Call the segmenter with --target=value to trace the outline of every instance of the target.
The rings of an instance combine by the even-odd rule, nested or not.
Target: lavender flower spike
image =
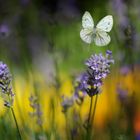
[[[1,92],[4,99],[4,105],[8,107],[12,107],[14,99],[14,93],[12,91],[11,81],[12,81],[11,75],[7,65],[0,61],[0,94]]]
[[[102,80],[107,77],[107,76],[110,72],[110,67],[111,63],[114,63],[114,61],[112,57],[112,52],[108,50],[107,49],[106,54],[104,57],[101,53],[98,55],[96,54],[91,56],[85,63],[86,67],[87,65],[87,70],[83,73],[81,75],[79,79],[78,84],[76,88],[75,93],[76,94],[79,92],[77,91],[81,91],[85,94],[86,93],[90,96],[94,96],[94,95],[99,93],[100,90],[99,89],[102,85]]]
[[[8,87],[11,81],[11,76],[7,65],[0,61],[0,80],[1,88],[6,87]],[[3,86],[2,87],[2,85],[3,85]]]
[[[114,63],[114,60],[112,58],[112,52],[108,50],[107,49],[106,54],[105,58],[101,53],[99,55],[95,55],[97,54],[91,56],[86,62],[85,64],[93,71],[95,79],[98,80],[103,78],[107,78],[106,77],[110,72],[109,70],[111,62],[112,63]]]

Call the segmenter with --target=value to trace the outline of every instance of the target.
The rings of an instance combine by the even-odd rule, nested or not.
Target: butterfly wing
[[[106,32],[110,32],[113,26],[113,17],[110,15],[106,16],[104,18],[100,20],[96,27],[98,29],[102,30]]]
[[[83,28],[80,32],[80,36],[83,41],[89,44],[93,41],[93,35],[92,37],[93,34],[94,22],[89,12],[86,11],[83,16],[82,19],[82,24]]]
[[[104,46],[108,44],[109,44],[109,43],[111,39],[109,35],[104,31],[100,30],[98,31],[97,29],[96,34],[94,40],[95,44],[98,46]]]
[[[94,22],[92,18],[92,17],[88,11],[86,11],[83,16],[82,19],[82,24],[83,28],[87,28],[85,29],[90,28],[91,29],[92,27],[92,30],[94,26]]]
[[[80,31],[80,36],[83,41],[89,44],[93,41],[93,33],[92,29],[85,29],[87,28],[83,29]]]

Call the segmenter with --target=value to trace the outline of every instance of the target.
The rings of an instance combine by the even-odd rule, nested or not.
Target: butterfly
[[[110,15],[108,15],[101,19],[97,25],[96,26],[95,28],[94,23],[94,22],[92,17],[88,11],[86,11],[83,16],[82,19],[82,25],[83,29],[80,32],[80,36],[82,40],[86,43],[90,44],[94,41],[97,46],[104,46],[108,44],[111,40],[110,35],[109,37],[108,32],[110,32],[113,26],[113,17]]]

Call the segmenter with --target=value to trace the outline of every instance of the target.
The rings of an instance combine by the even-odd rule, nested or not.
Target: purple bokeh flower
[[[25,6],[29,4],[28,3],[31,1],[29,0],[20,0],[21,5]]]
[[[136,136],[136,140],[140,140],[140,134],[137,134]]]
[[[33,112],[30,112],[30,114],[31,116],[36,118],[36,123],[40,126],[42,127],[43,122],[42,119],[42,114],[43,114],[41,110],[41,107],[38,101],[38,97],[33,95],[32,94],[29,98],[30,104],[31,108],[32,106]]]
[[[76,93],[80,90],[81,91],[85,94],[86,94],[86,90],[88,87],[88,82],[87,84],[88,78],[88,74],[86,73],[82,73],[76,80],[76,84],[75,93]],[[77,93],[76,95],[78,95]]]
[[[63,108],[62,112],[66,112],[74,103],[74,100],[73,96],[68,98],[69,97],[66,97],[62,96],[62,100],[61,105]]]
[[[118,18],[118,21],[120,25],[122,28],[126,28],[128,26],[129,22],[129,20],[127,16],[127,10],[128,10],[126,5],[124,1],[122,0],[112,0],[111,2],[113,10],[114,8],[115,13]]]
[[[123,88],[119,85],[118,85],[116,90],[117,90],[118,97],[121,102],[125,102],[128,96],[128,91],[125,89],[121,89]]]
[[[1,25],[0,26],[0,36],[3,37],[7,37],[10,33],[10,29],[8,25],[7,24],[3,24]]]
[[[120,73],[125,76],[131,71],[130,67],[128,66],[124,66],[120,68]]]

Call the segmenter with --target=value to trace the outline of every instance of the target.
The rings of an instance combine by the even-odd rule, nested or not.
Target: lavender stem
[[[91,120],[91,124],[94,124],[94,121],[96,109],[97,106],[98,94],[94,95],[96,96],[95,99],[94,107],[92,116]],[[92,140],[93,134],[93,128],[94,130],[93,125],[91,125],[91,131],[92,129],[91,138]]]
[[[88,140],[90,136],[90,131],[91,133],[90,129],[91,127],[90,120],[92,111],[93,97],[92,95],[90,98],[91,99],[90,102],[90,106],[88,118],[87,123],[87,140]]]
[[[10,107],[12,113],[16,126],[18,132],[19,138],[21,140],[22,140],[20,132],[17,121],[14,111],[12,107]]]

